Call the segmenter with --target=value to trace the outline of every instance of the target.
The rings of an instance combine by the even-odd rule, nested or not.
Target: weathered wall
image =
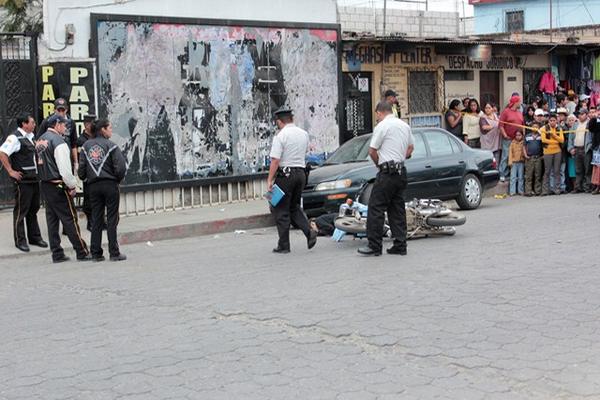
[[[455,12],[443,12],[408,10],[389,9],[386,12],[386,35],[399,33],[411,37],[456,37],[460,35],[465,35],[465,29],[471,29],[472,23],[459,21],[459,14]],[[338,17],[343,31],[358,32],[367,32],[378,35],[383,35],[383,9],[366,7],[338,7]],[[473,32],[467,30],[466,35]]]
[[[151,16],[155,15],[167,17],[200,18],[235,20],[276,21],[295,22],[308,24],[315,23],[337,23],[336,0],[305,0],[301,1],[265,0],[228,0],[226,4],[208,0],[179,0],[175,1],[155,0],[109,0],[105,1],[89,0],[44,0],[44,33],[39,43],[40,64],[66,59],[88,59],[88,42],[91,36],[90,25],[90,13],[123,14],[137,16]],[[75,31],[74,44],[64,47],[65,24],[73,24]]]
[[[295,109],[296,123],[310,133],[312,151],[316,154],[337,149],[339,136],[336,117],[338,86],[337,30],[239,27],[142,22],[98,21],[99,111],[113,122],[116,140],[124,149],[128,159],[127,183],[157,182],[183,178],[252,173],[263,171],[274,131],[271,112],[285,104]]]

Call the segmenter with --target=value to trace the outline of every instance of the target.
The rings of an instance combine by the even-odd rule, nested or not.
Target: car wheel
[[[481,203],[482,199],[482,186],[479,180],[475,175],[471,174],[467,174],[464,178],[461,185],[459,195],[456,200],[460,209],[465,209],[469,210],[478,208]]]

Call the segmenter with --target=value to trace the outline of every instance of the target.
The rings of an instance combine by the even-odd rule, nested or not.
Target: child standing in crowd
[[[536,123],[533,123],[525,136],[524,152],[524,156],[526,160],[525,171],[525,191],[524,195],[528,197],[534,195],[539,196],[542,192],[543,157],[543,148],[540,134],[539,132],[540,124]]]
[[[521,131],[517,131],[515,137],[510,146],[509,154],[510,180],[510,189],[509,193],[512,197],[516,194],[522,195],[524,192],[524,163],[525,159],[524,155],[523,134]]]
[[[564,138],[563,131],[557,125],[558,120],[556,114],[550,114],[548,121],[548,125],[543,127],[540,131],[541,139],[543,144],[544,164],[545,169],[544,174],[542,194],[544,196],[550,194],[551,189],[555,195],[560,195],[560,170],[562,158],[561,146],[564,142]],[[553,185],[550,184],[550,175],[554,176]]]

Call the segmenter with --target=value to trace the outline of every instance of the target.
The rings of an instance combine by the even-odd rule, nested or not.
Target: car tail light
[[[492,162],[492,168],[494,169],[498,169],[498,165],[497,161],[495,157],[493,157]]]

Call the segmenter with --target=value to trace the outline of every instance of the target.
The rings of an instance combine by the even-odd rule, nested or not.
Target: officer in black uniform
[[[294,124],[292,109],[283,107],[275,112],[276,124],[280,130],[274,138],[270,155],[271,161],[268,178],[268,190],[271,191],[274,184],[277,184],[284,193],[283,197],[275,207],[270,208],[275,217],[279,238],[278,245],[272,252],[279,253],[290,253],[289,231],[291,222],[302,231],[307,239],[308,250],[316,245],[318,233],[310,228],[307,218],[300,206],[302,190],[304,189],[307,180],[305,158],[308,151],[309,141],[308,133]]]
[[[101,246],[103,223],[106,209],[107,217],[107,233],[109,245],[110,261],[121,261],[126,259],[125,255],[120,252],[117,240],[117,227],[119,219],[119,183],[124,179],[126,172],[126,161],[119,147],[109,139],[112,137],[112,127],[108,120],[99,120],[94,123],[93,132],[94,138],[88,140],[84,143],[80,157],[78,175],[87,184],[92,208],[92,221],[91,252],[93,261],[104,261],[103,250]]]
[[[48,119],[55,115],[59,115],[67,120],[65,132],[62,135],[70,150],[71,163],[72,163],[74,171],[78,161],[77,142],[77,134],[75,125],[71,119],[70,120],[67,114],[68,110],[68,104],[64,98],[57,98],[54,103],[55,111],[54,109],[54,114],[43,120],[39,127],[36,137],[36,139],[38,138],[48,130]]]
[[[36,147],[39,177],[42,182],[42,193],[46,202],[46,217],[49,239],[53,262],[57,263],[64,262],[69,260],[60,244],[59,221],[63,226],[66,233],[76,252],[77,260],[82,261],[91,260],[86,243],[81,236],[81,232],[78,223],[73,198],[76,193],[77,181],[71,170],[71,161],[69,148],[62,136],[67,128],[67,119],[59,115],[54,115],[47,120],[48,131],[40,136],[36,142]]]
[[[26,252],[30,251],[25,233],[25,220],[27,227],[27,235],[29,239],[29,244],[47,248],[48,244],[42,239],[37,218],[37,213],[40,207],[40,192],[36,166],[34,136],[35,120],[31,114],[23,113],[16,118],[18,128],[13,134],[9,135],[0,148],[0,161],[13,181],[15,190],[15,206],[13,212],[13,225],[15,246],[20,250]]]
[[[78,156],[78,160],[81,161],[81,150],[85,142],[93,137],[92,130],[94,121],[96,120],[96,116],[92,114],[88,114],[83,117],[84,128],[82,132],[77,139],[76,143]],[[91,232],[92,228],[92,214],[90,201],[89,196],[89,189],[87,184],[84,180],[83,185],[83,203],[82,210],[86,216],[87,224],[87,230]]]
[[[394,245],[386,251],[390,254],[396,254],[403,255],[407,254],[406,233],[406,214],[403,193],[407,185],[407,175],[404,161],[411,156],[414,146],[414,139],[410,127],[402,120],[394,116],[392,106],[384,100],[377,104],[376,113],[379,122],[375,128],[370,144],[369,155],[379,170],[369,199],[367,225],[368,246],[357,249],[360,254],[378,256],[382,254],[382,246],[383,228],[386,210],[390,227],[394,240]]]

